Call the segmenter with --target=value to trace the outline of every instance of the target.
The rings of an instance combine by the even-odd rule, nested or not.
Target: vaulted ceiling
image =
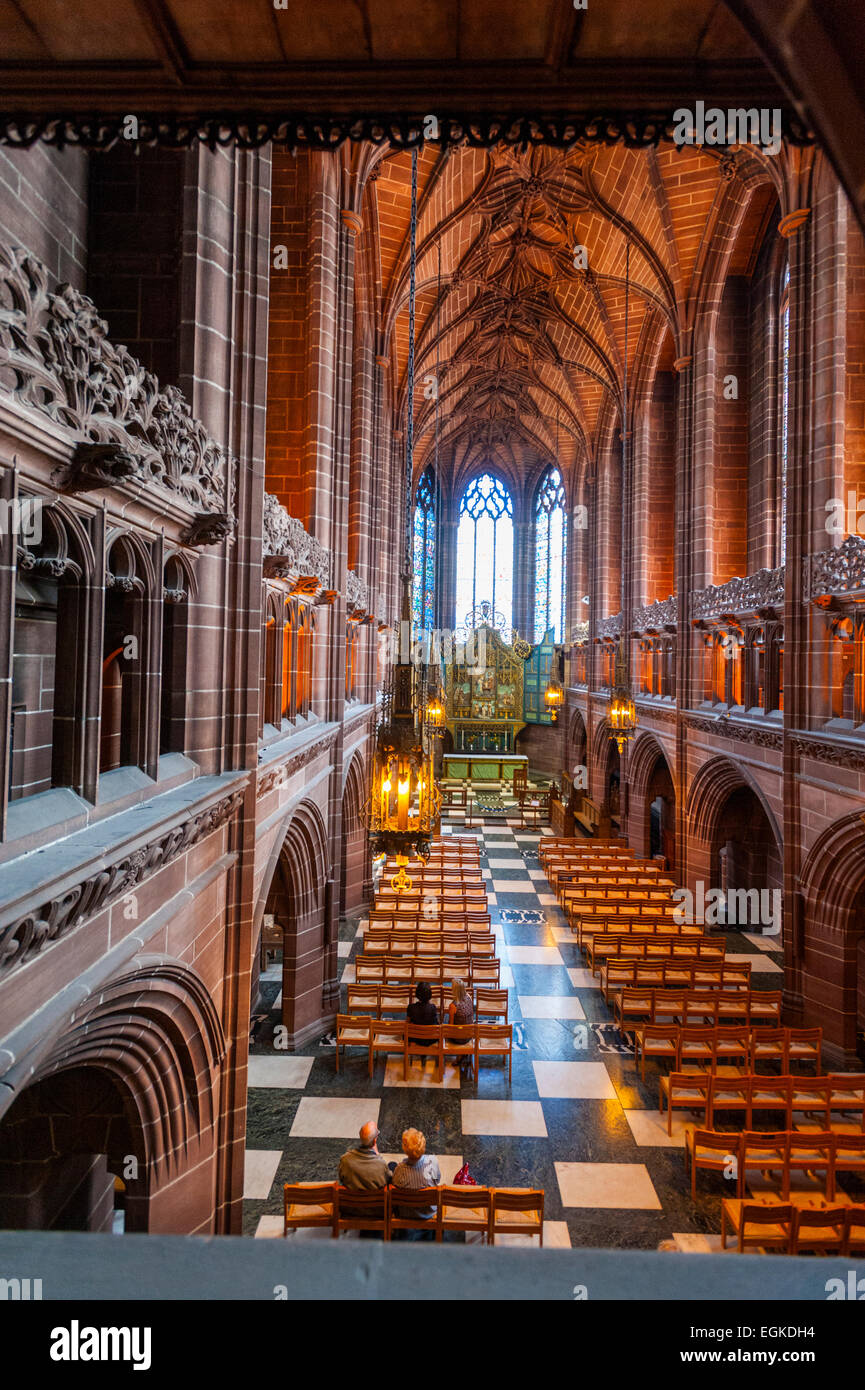
[[[415,473],[420,474],[436,450],[436,403],[440,459],[460,477],[483,460],[514,479],[554,459],[567,471],[594,456],[600,435],[619,417],[626,365],[632,392],[658,368],[672,368],[695,282],[714,231],[734,161],[722,161],[721,152],[661,145],[656,151],[585,145],[564,153],[541,146],[524,152],[424,149],[418,160],[418,196],[415,400]],[[409,333],[409,251],[411,154],[397,153],[384,159],[367,196],[374,223],[383,346],[391,359],[395,414],[404,420]],[[729,269],[747,274],[776,200],[769,176],[755,187]]]

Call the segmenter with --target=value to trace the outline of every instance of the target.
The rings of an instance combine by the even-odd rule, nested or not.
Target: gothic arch
[[[648,790],[649,780],[660,757],[667,765],[671,779],[675,784],[674,769],[670,755],[655,734],[645,731],[638,735],[630,754],[628,765],[628,782],[631,794],[644,796]]]
[[[689,835],[692,839],[705,841],[709,839],[726,802],[732,793],[741,788],[749,789],[760,802],[779,850],[782,842],[775,817],[760,787],[741,765],[722,755],[717,755],[701,766],[691,783],[686,800],[686,812]]]
[[[343,780],[342,811],[342,849],[340,879],[340,915],[359,906],[364,900],[369,858],[366,832],[359,815],[367,797],[365,781],[364,759],[360,752],[356,752],[349,764]]]
[[[847,931],[859,895],[865,888],[865,821],[861,812],[854,812],[833,823],[821,834],[810,848],[803,864],[800,879],[801,889],[810,915],[819,920],[825,929],[841,932]]]

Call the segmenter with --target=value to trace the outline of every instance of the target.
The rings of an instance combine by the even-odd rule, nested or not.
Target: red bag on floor
[[[455,1175],[453,1181],[453,1185],[477,1185],[476,1181],[471,1175],[466,1162]]]

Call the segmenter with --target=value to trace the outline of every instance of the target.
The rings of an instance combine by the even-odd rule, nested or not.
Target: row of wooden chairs
[[[597,854],[602,852],[627,858],[634,857],[634,851],[623,837],[582,839],[570,837],[543,836],[538,845],[539,858],[542,865],[551,859],[568,855],[575,856]]]
[[[721,1066],[738,1066],[756,1074],[760,1063],[779,1063],[783,1073],[791,1073],[793,1064],[813,1065],[819,1072],[822,1043],[822,1029],[751,1027],[744,1025],[715,1026],[698,1024],[685,1026],[648,1024],[634,1031],[635,1060],[640,1062],[641,1077],[644,1083],[646,1060],[650,1057],[669,1063],[675,1072],[697,1067],[711,1070]]]
[[[666,1102],[668,1119],[667,1128],[671,1135],[673,1110],[680,1109],[702,1113],[705,1127],[712,1130],[717,1112],[743,1115],[746,1129],[752,1129],[753,1113],[767,1111],[781,1115],[786,1129],[793,1129],[793,1115],[804,1113],[821,1117],[824,1130],[832,1129],[831,1115],[858,1115],[860,1127],[865,1133],[865,1076],[842,1073],[816,1077],[754,1074],[728,1074],[689,1071],[671,1073],[661,1077],[659,1092],[659,1110],[662,1114]]]
[[[339,1014],[337,1018],[336,1037],[336,1070],[339,1071],[340,1047],[366,1048],[368,1055],[368,1073],[372,1077],[377,1055],[402,1056],[404,1081],[407,1077],[409,1061],[414,1057],[435,1056],[439,1080],[443,1075],[445,1055],[459,1056],[471,1062],[476,1082],[482,1057],[499,1056],[508,1060],[509,1083],[512,1075],[512,1025],[483,1023],[418,1025],[407,1020],[385,1019]]]
[[[361,983],[347,985],[347,1009],[350,1014],[367,1013],[377,1017],[393,1014],[403,1016],[412,1000],[413,992],[410,985],[381,985]],[[467,991],[471,998],[476,1021],[508,1020],[508,990],[476,986],[470,986]],[[431,986],[431,1001],[441,1016],[451,997],[450,982]]]
[[[361,953],[355,957],[355,981],[382,984],[409,984],[414,988],[421,980],[432,985],[441,985],[460,978],[466,984],[499,987],[501,964],[498,958],[485,955],[462,954],[437,957],[420,955],[412,956],[396,956]]]
[[[665,938],[674,942],[705,939],[707,935],[702,926],[694,924],[680,924],[671,919],[643,922],[639,920],[610,921],[609,925],[602,923],[593,923],[587,920],[571,923],[571,931],[576,935],[578,947],[584,951],[588,951],[596,936],[618,936],[636,940],[643,938]]]
[[[483,1243],[494,1244],[497,1236],[516,1234],[538,1238],[543,1246],[544,1190],[442,1185],[417,1190],[389,1187],[361,1193],[334,1183],[319,1184],[284,1184],[284,1236],[301,1228],[328,1228],[333,1238],[350,1229],[380,1232],[385,1240],[391,1240],[395,1231],[417,1230],[435,1233],[436,1241],[441,1242],[446,1232],[473,1232],[480,1235]],[[435,1216],[422,1215],[434,1207]]]
[[[694,989],[704,985],[714,985],[721,989],[748,988],[750,983],[751,962],[731,964],[723,960],[703,960],[695,956],[683,956],[675,959],[660,957],[650,960],[642,960],[609,958],[601,963],[600,979],[603,998],[608,1005],[626,988]]]
[[[621,960],[627,958],[646,961],[656,957],[672,959],[685,957],[707,960],[723,960],[726,955],[726,939],[693,935],[679,936],[671,933],[658,932],[634,934],[595,933],[588,942],[585,950],[587,965],[593,974],[597,974],[603,962],[612,959]]]
[[[722,1250],[733,1249],[740,1253],[753,1249],[793,1255],[816,1254],[848,1256],[865,1255],[865,1205],[804,1207],[789,1203],[764,1202],[725,1198],[722,1202],[721,1236]],[[728,1231],[736,1242],[728,1247]]]
[[[802,1130],[721,1132],[710,1129],[687,1129],[685,1135],[685,1168],[690,1171],[692,1197],[696,1198],[696,1179],[698,1170],[715,1172],[730,1178],[735,1177],[737,1197],[744,1198],[747,1173],[755,1171],[762,1175],[779,1173],[782,1198],[789,1199],[791,1177],[799,1173],[823,1177],[828,1199],[835,1201],[838,1173],[865,1175],[865,1133]]]
[[[649,885],[621,885],[615,880],[608,883],[607,887],[580,884],[563,890],[563,898],[571,905],[582,903],[601,906],[611,903],[640,903],[661,904],[671,902],[671,894],[668,888]]]
[[[624,1034],[645,1023],[711,1024],[738,1023],[753,1025],[776,1026],[780,1024],[782,1001],[781,991],[718,988],[707,986],[692,990],[625,987],[614,999],[614,1017],[620,1032]]]
[[[370,908],[367,919],[367,925],[379,925],[421,930],[439,930],[462,927],[479,926],[489,926],[491,921],[489,911],[486,905],[477,908],[443,909],[432,918],[414,904],[394,909],[374,907]]]
[[[462,931],[418,932],[395,929],[386,929],[380,933],[374,929],[365,933],[363,943],[365,953],[406,954],[482,954],[495,955],[496,936],[491,932]]]

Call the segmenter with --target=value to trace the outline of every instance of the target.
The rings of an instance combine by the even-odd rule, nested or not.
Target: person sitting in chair
[[[472,999],[463,981],[459,979],[453,979],[451,983],[451,1000],[446,1004],[447,1023],[458,1025],[467,1025],[474,1022]],[[471,1060],[466,1056],[462,1054],[459,1058],[462,1072],[471,1068]],[[445,1048],[449,1039],[445,1036]]]
[[[432,1002],[432,992],[429,984],[424,981],[419,981],[415,991],[415,1000],[408,1006],[407,1013],[408,1022],[420,1025],[435,1025],[439,1022],[437,1009]],[[413,1044],[422,1044],[422,1039],[409,1037],[409,1041]]]

